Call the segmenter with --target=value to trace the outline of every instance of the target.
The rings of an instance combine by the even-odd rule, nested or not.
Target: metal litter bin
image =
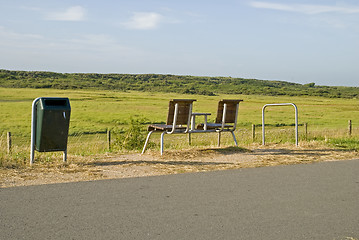
[[[68,98],[51,98],[43,97],[38,99],[36,103],[36,118],[35,141],[35,149],[40,152],[65,151],[67,150],[67,144],[71,110],[70,103]]]

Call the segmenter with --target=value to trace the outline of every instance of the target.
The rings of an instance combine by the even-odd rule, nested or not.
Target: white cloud
[[[142,50],[135,47],[123,45],[115,38],[110,35],[102,34],[94,34],[70,36],[64,36],[64,38],[55,38],[31,34],[21,33],[9,30],[0,25],[0,67],[6,69],[41,70],[45,70],[65,72],[92,72],[96,70],[105,72],[126,71],[132,67],[134,72],[136,72],[136,67],[138,63],[139,59],[148,59],[146,53]]]
[[[43,39],[43,36],[36,34],[18,33],[8,30],[5,27],[1,26],[0,27],[0,43],[6,40],[10,42],[11,42],[15,40],[25,40],[27,41],[32,40],[36,40]]]
[[[252,1],[249,5],[255,8],[259,8],[277,10],[284,11],[297,12],[307,14],[311,14],[332,13],[337,13],[348,14],[359,13],[359,6],[334,6],[322,5],[300,4],[290,4],[274,3],[258,1]]]
[[[19,33],[8,30],[0,25],[0,49],[12,49],[14,52],[23,51],[45,52],[49,52],[55,50],[61,52],[71,51],[78,52],[84,51],[101,52],[129,52],[134,50],[129,47],[119,44],[115,39],[108,35],[102,34],[90,34],[79,36],[75,38],[54,39],[35,34]]]
[[[135,12],[131,18],[128,22],[123,23],[124,26],[130,29],[148,30],[157,28],[161,22],[163,18],[164,17],[160,14],[153,12]]]
[[[47,14],[46,18],[47,20],[64,21],[81,21],[85,20],[86,11],[85,8],[84,8],[80,6],[73,6],[68,8],[64,11],[58,12],[51,12]]]
[[[70,49],[68,48],[79,50],[95,51],[100,52],[128,51],[130,48],[127,47],[120,44],[112,37],[108,35],[102,34],[88,34],[86,35],[80,36],[77,38],[63,40],[64,47]]]

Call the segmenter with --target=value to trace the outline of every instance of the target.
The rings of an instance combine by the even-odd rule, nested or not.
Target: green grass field
[[[359,99],[337,99],[314,97],[277,97],[246,95],[228,95],[212,96],[133,92],[89,91],[84,90],[78,91],[70,90],[18,89],[0,88],[0,116],[2,120],[1,131],[9,131],[15,134],[30,136],[31,104],[36,97],[66,97],[70,99],[72,111],[71,116],[70,134],[77,133],[103,131],[110,128],[127,125],[131,117],[144,118],[151,122],[162,122],[166,120],[168,101],[174,98],[188,98],[197,100],[194,104],[193,112],[208,112],[213,114],[209,117],[209,121],[214,120],[218,101],[225,98],[245,100],[240,105],[238,127],[249,127],[253,124],[261,125],[261,111],[264,104],[291,102],[297,104],[299,111],[299,123],[307,122],[311,129],[325,130],[347,129],[348,119],[352,119],[354,126],[359,118]],[[294,123],[294,109],[290,106],[283,107],[269,107],[266,111],[266,123],[273,125],[279,124],[289,125]]]
[[[30,138],[31,109],[32,101],[38,97],[69,97],[71,105],[71,119],[69,132],[71,136],[81,136],[85,133],[103,133],[108,129],[118,130],[128,128],[131,119],[145,119],[145,123],[158,123],[166,121],[168,103],[170,99],[179,98],[196,99],[193,112],[208,112],[212,114],[208,121],[214,121],[216,114],[218,99],[241,99],[245,100],[240,105],[238,127],[239,131],[237,132],[239,143],[246,144],[252,141],[251,128],[254,123],[257,127],[257,141],[260,142],[261,136],[261,113],[263,105],[270,103],[295,103],[299,111],[299,124],[308,123],[308,135],[310,139],[343,138],[347,137],[348,120],[352,120],[353,126],[353,136],[358,136],[359,114],[359,99],[339,99],[316,97],[261,96],[251,95],[229,95],[211,96],[162,93],[103,91],[83,90],[21,89],[0,88],[0,116],[2,120],[0,127],[3,138],[7,132],[11,132],[14,139],[13,144],[16,145],[16,138],[27,144]],[[270,125],[268,128],[268,141],[280,142],[285,141],[294,141],[294,108],[289,106],[269,107],[266,111],[266,123]],[[213,133],[210,138],[206,135],[195,137],[194,145],[215,145],[216,137]],[[179,138],[174,141],[169,141],[169,146],[173,148],[182,148],[181,142],[186,142],[187,137],[178,135],[170,138]],[[78,139],[69,139],[69,143],[85,144],[88,140],[83,140],[79,143]],[[106,148],[106,135],[100,137],[96,136],[104,141],[100,148]],[[301,141],[304,137],[303,125],[300,129]],[[229,135],[227,142],[231,145],[231,139]],[[358,141],[354,140],[354,146],[358,146]],[[281,127],[269,127],[277,125]],[[5,145],[3,139],[1,145]]]

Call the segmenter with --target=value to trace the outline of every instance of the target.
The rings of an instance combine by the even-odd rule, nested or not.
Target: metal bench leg
[[[191,145],[191,133],[188,133],[189,137],[189,145]]]
[[[161,135],[161,145],[160,143],[161,147],[161,155],[163,155],[163,151],[164,139],[164,134],[166,134],[166,132],[163,132]]]
[[[153,132],[154,131],[150,131],[148,135],[147,134],[146,142],[145,142],[143,150],[141,154],[143,154],[145,151],[149,140],[151,135]]]
[[[236,146],[238,146],[235,135],[233,131],[231,131],[234,141]]]

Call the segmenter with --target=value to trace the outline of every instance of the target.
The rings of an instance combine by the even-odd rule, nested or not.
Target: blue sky
[[[359,0],[347,0],[335,1],[325,0],[265,0],[261,1],[247,0],[224,0],[220,1],[206,0],[130,0],[97,0],[0,0],[0,69],[19,70],[39,70],[61,72],[134,73],[151,73],[205,76],[224,76],[289,81],[303,84],[313,82],[319,85],[346,86],[359,86]]]

